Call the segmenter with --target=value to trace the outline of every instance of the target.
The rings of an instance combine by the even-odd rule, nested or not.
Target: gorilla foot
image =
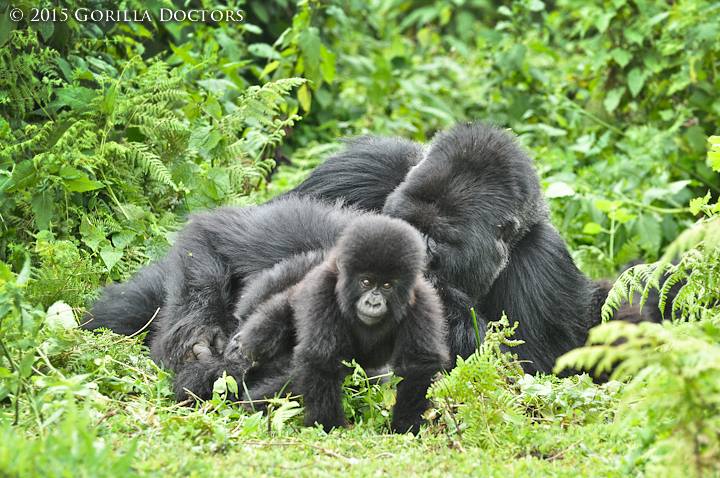
[[[183,357],[183,363],[189,363],[193,362],[208,363],[222,356],[226,346],[227,338],[225,334],[220,327],[205,327],[195,333],[187,339],[187,351]]]

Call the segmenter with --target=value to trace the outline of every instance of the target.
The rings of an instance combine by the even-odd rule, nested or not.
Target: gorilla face
[[[471,292],[474,299],[482,297],[508,263],[511,248],[543,214],[542,199],[536,174],[529,159],[511,136],[499,129],[472,124],[458,126],[435,137],[421,162],[409,171],[405,179],[386,200],[383,213],[407,221],[425,235],[429,262],[429,273],[433,281],[450,285]]]
[[[361,292],[355,306],[357,317],[364,325],[372,326],[381,322],[389,315],[389,304],[393,290],[393,282],[389,280],[378,281],[367,274],[361,274],[358,283]]]
[[[497,261],[496,241],[489,241],[494,230],[486,234],[488,209],[483,200],[482,187],[475,176],[469,172],[467,167],[457,169],[453,163],[430,157],[425,159],[408,174],[405,181],[387,199],[383,213],[406,221],[414,226],[422,233],[428,259],[428,272],[442,283],[477,289],[476,271],[482,270],[485,263]]]
[[[425,245],[418,231],[403,221],[383,216],[367,215],[352,222],[343,233],[333,253],[338,274],[338,278],[335,293],[346,317],[364,326],[375,326],[396,324],[401,320],[409,303],[413,301],[412,291],[418,278],[422,276],[426,260]]]

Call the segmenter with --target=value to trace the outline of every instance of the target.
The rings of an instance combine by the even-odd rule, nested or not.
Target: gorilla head
[[[484,294],[507,263],[510,249],[543,214],[544,209],[537,176],[530,160],[509,134],[499,129],[480,124],[461,124],[435,137],[422,161],[410,170],[405,180],[387,199],[383,213],[403,219],[425,233],[430,260],[429,268],[433,280]]]
[[[335,248],[335,256],[338,275],[336,292],[341,309],[345,317],[355,317],[366,326],[376,326],[388,321],[397,324],[404,315],[407,304],[413,300],[412,291],[425,266],[425,246],[418,231],[403,221],[380,216],[368,215],[354,221],[345,229]]]

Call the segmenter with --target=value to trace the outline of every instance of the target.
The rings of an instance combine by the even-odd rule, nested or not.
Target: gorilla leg
[[[159,261],[143,268],[134,275],[128,282],[109,285],[103,289],[102,295],[85,317],[84,329],[93,330],[100,328],[107,328],[118,334],[131,335],[136,333],[146,327],[163,303],[166,293],[165,288],[166,278],[169,272],[167,261]],[[148,327],[149,333],[146,340],[150,340],[156,327],[152,325]]]
[[[253,370],[258,378],[251,384],[246,384],[248,389],[243,398],[248,401],[253,402],[247,407],[256,410],[263,410],[267,408],[267,404],[266,400],[272,398],[289,394],[293,394],[292,390],[291,375],[289,370],[282,371],[276,370],[272,373],[267,370]],[[286,356],[286,365],[290,367],[291,357]]]
[[[236,321],[232,318],[233,300],[233,284],[231,273],[215,252],[203,243],[185,237],[172,252],[166,300],[158,318],[158,332],[151,342],[151,350],[153,359],[177,372],[185,363],[197,360],[196,351],[203,355],[221,355],[229,334],[236,328]]]

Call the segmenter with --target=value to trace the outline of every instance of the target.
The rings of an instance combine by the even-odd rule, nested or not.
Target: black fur
[[[170,272],[167,261],[159,261],[143,268],[129,282],[112,284],[104,288],[101,296],[87,316],[83,326],[91,331],[100,328],[107,328],[119,334],[131,335],[145,328],[150,331],[145,340],[151,339],[154,328],[150,322],[165,300],[165,283]]]
[[[486,322],[499,319],[504,311],[512,321],[519,321],[517,336],[526,343],[516,349],[528,372],[550,372],[557,357],[567,351],[584,344],[590,327],[599,321],[599,307],[607,292],[602,284],[594,284],[577,269],[563,240],[551,224],[532,161],[508,133],[493,127],[477,123],[459,125],[434,137],[421,163],[407,171],[407,176],[387,198],[383,213],[404,219],[425,234],[431,258],[427,276],[438,290],[446,311],[451,355],[467,357],[477,346],[468,308],[475,305],[483,329]],[[337,159],[327,171],[322,164],[314,173],[315,180],[298,188],[299,192],[316,194],[324,198],[346,198],[351,204],[356,202],[342,194],[355,183],[363,183],[362,175],[373,178],[379,166],[370,162],[369,158],[387,159],[382,155],[363,152],[364,161],[359,163],[364,169],[355,168],[351,178],[331,174],[342,167],[340,160],[349,161],[354,157],[351,150]],[[409,147],[404,156],[416,155],[416,146]],[[377,192],[389,190],[388,184],[382,183]]]
[[[422,148],[420,144],[399,138],[365,136],[349,140],[345,149],[327,159],[320,167],[315,169],[304,182],[287,194],[296,195],[314,196],[332,200],[343,200],[367,211],[380,211],[383,207],[387,196],[403,181],[408,170],[418,163],[422,157]]]
[[[318,168],[291,194],[263,206],[242,209],[224,208],[195,216],[179,235],[177,242],[164,260],[144,268],[128,283],[109,286],[91,311],[89,328],[107,327],[126,335],[142,328],[160,306],[160,313],[150,326],[149,340],[154,359],[179,373],[175,383],[179,399],[185,398],[184,390],[206,389],[221,368],[226,341],[241,321],[276,294],[292,288],[312,267],[323,261],[347,224],[362,213],[357,210],[299,198],[294,193],[332,200],[342,199],[364,210],[378,210],[407,220],[423,233],[430,261],[426,277],[438,291],[446,313],[451,357],[469,355],[476,346],[468,308],[477,307],[482,334],[487,320],[497,320],[503,311],[520,324],[517,335],[527,342],[518,351],[528,371],[550,371],[557,356],[584,343],[588,329],[599,321],[599,306],[607,293],[603,285],[590,282],[575,266],[562,239],[550,223],[532,163],[506,132],[482,124],[459,125],[435,138],[419,163],[424,150],[414,142],[384,138],[360,138]],[[269,370],[256,369],[256,378],[271,377],[291,358],[286,348],[296,337],[279,335],[277,360],[268,362]]]
[[[229,346],[259,366],[284,354],[287,349],[288,330],[294,331],[295,346],[292,353],[291,368],[277,375],[264,375],[261,381],[250,388],[250,398],[256,399],[274,396],[283,389],[303,394],[306,425],[320,423],[326,430],[346,424],[341,402],[341,383],[348,370],[341,361],[354,359],[364,367],[377,367],[388,363],[402,377],[392,423],[393,430],[417,432],[422,421],[422,412],[429,406],[425,396],[432,377],[446,365],[449,360],[441,305],[436,293],[423,277],[425,262],[425,245],[417,231],[402,221],[381,216],[371,215],[357,219],[349,225],[323,263],[315,267],[295,286],[284,293],[275,294],[249,317]],[[371,326],[359,315],[366,307],[364,301],[373,297],[387,306]]]
[[[432,239],[432,257],[428,273],[443,298],[448,320],[451,354],[466,357],[476,349],[475,336],[470,320],[469,307],[479,305],[510,259],[511,250],[527,231],[546,216],[537,176],[527,155],[519,148],[508,134],[498,129],[471,124],[457,126],[434,138],[423,161],[407,173],[406,178],[387,199],[383,213],[408,221]]]
[[[303,278],[307,272],[324,260],[326,251],[320,249],[294,255],[277,263],[273,267],[261,271],[248,277],[240,295],[234,313],[240,323],[258,308],[257,307],[273,295],[281,292],[285,292]]]
[[[175,388],[179,399],[184,399],[186,387],[203,398],[208,398],[196,385],[211,383],[217,377],[212,370],[221,366],[214,361],[220,360],[228,338],[237,328],[238,322],[234,316],[235,308],[241,290],[251,278],[261,274],[271,274],[276,263],[297,256],[310,268],[317,252],[331,249],[347,223],[362,214],[356,210],[307,198],[290,197],[262,206],[243,208],[222,208],[193,216],[181,232],[165,259],[142,270],[127,283],[108,286],[89,314],[91,328],[105,327],[120,333],[131,333],[143,326],[160,306],[160,311],[150,327],[149,343],[154,360],[177,372]],[[181,369],[198,360],[205,365],[192,366],[198,370],[208,370],[207,376],[197,377]],[[281,291],[292,282],[291,277],[281,277],[276,285]],[[256,294],[250,286],[247,294]]]

